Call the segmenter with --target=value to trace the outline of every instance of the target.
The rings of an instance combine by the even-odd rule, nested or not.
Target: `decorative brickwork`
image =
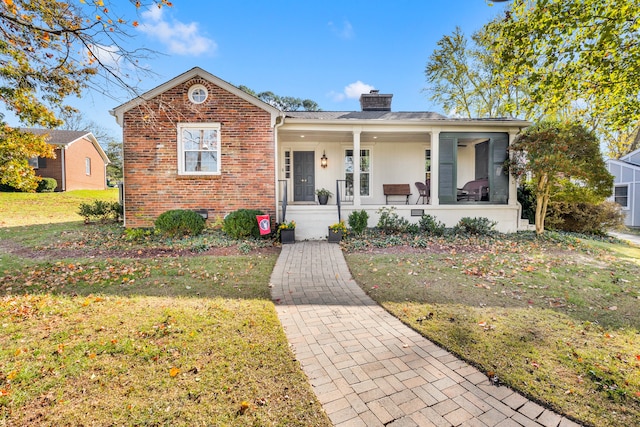
[[[260,209],[275,218],[275,170],[274,135],[270,113],[217,86],[203,78],[194,78],[165,91],[147,102],[125,112],[123,116],[123,133],[125,200],[125,226],[130,227],[150,227],[161,212],[173,209],[207,210],[209,221],[240,208]],[[220,123],[221,157],[221,174],[209,176],[178,176],[178,142],[177,123]],[[203,104],[194,104],[188,100],[188,88],[195,84],[202,84],[207,88],[208,98]]]

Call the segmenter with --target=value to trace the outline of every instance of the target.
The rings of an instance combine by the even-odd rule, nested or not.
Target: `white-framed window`
[[[189,100],[195,104],[200,104],[207,100],[208,92],[205,86],[200,84],[196,84],[189,88],[188,93]]]
[[[614,187],[614,201],[624,208],[628,208],[628,185],[620,185]]]
[[[179,175],[213,175],[220,174],[221,169],[220,160],[220,123],[182,123],[178,125],[178,171]]]
[[[371,170],[371,164],[370,149],[360,149],[360,196],[370,196],[371,178],[370,174]],[[354,165],[353,155],[355,150],[348,148],[345,152],[345,171],[346,189],[347,195],[352,195],[353,191]]]
[[[88,157],[86,157],[85,160],[85,174],[88,176],[92,175],[91,174],[91,159]]]

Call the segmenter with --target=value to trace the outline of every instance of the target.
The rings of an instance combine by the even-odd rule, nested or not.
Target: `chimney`
[[[369,94],[361,94],[360,98],[361,110],[364,111],[391,111],[391,103],[393,95],[391,94],[380,94],[379,90],[371,90]]]

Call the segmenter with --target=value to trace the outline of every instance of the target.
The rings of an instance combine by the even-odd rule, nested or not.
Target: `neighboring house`
[[[163,211],[181,208],[205,212],[208,218],[221,217],[239,208],[261,209],[276,222],[295,220],[297,239],[324,238],[328,226],[358,209],[369,212],[369,226],[376,226],[380,207],[394,207],[399,215],[416,223],[423,213],[432,215],[451,227],[464,217],[486,217],[497,222],[499,231],[514,232],[521,228],[515,180],[504,168],[508,145],[529,122],[515,119],[452,119],[430,112],[391,112],[391,96],[373,92],[361,96],[362,112],[282,112],[200,68],[193,69],[110,111],[123,128],[124,210],[126,227],[149,227]],[[315,190],[327,187],[333,194],[326,206],[317,204]],[[421,197],[415,182],[424,182],[429,185],[430,197]],[[385,195],[384,184],[401,184],[392,191],[398,195]],[[477,192],[477,196],[457,190],[472,181],[467,187]]]
[[[55,147],[55,159],[41,157],[30,159],[29,163],[35,169],[36,175],[41,177],[54,178],[58,184],[55,191],[67,191],[85,189],[106,189],[106,165],[110,163],[105,153],[92,133],[84,131],[39,129],[20,129],[37,135],[47,135],[47,143]]]
[[[640,227],[640,148],[618,159],[606,159],[607,170],[614,176],[614,186],[612,199],[616,202],[621,205],[622,209],[625,214],[625,225],[629,227]]]

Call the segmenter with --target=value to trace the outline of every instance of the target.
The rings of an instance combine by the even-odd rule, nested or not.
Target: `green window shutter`
[[[493,203],[508,203],[509,173],[505,166],[505,161],[507,160],[509,139],[508,133],[496,134],[491,140],[491,147],[490,200]]]
[[[441,133],[439,137],[439,200],[440,204],[456,203],[456,164],[457,138],[450,134],[446,133]]]

